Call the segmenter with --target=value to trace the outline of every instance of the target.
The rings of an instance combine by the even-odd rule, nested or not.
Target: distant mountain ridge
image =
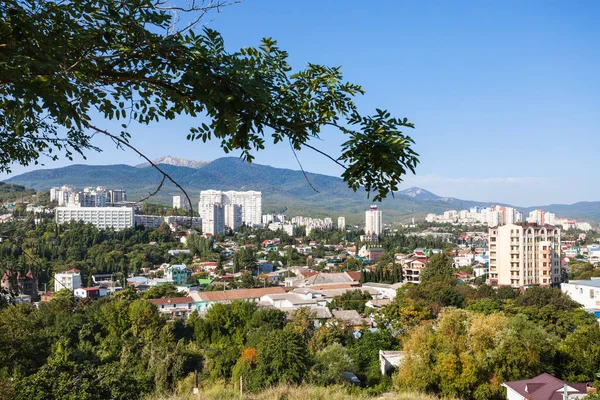
[[[418,199],[423,200],[441,200],[442,198],[424,189],[417,187],[413,187],[397,192],[398,194]]]
[[[200,190],[257,190],[263,192],[263,213],[286,213],[291,216],[298,215],[326,217],[348,216],[350,221],[362,221],[371,202],[364,191],[353,192],[341,178],[326,175],[307,173],[307,177],[318,192],[312,190],[301,171],[277,168],[258,164],[249,164],[237,158],[229,157],[217,159],[211,162],[191,161],[174,157],[162,157],[156,160],[168,174],[184,187],[196,206]],[[161,179],[160,173],[150,166],[110,165],[97,166],[91,165],[73,165],[68,167],[32,171],[11,178],[5,181],[40,190],[46,190],[54,186],[69,184],[79,187],[99,185],[127,190],[129,200],[141,199],[155,190]],[[387,221],[406,221],[413,217],[422,217],[428,213],[439,213],[453,209],[459,210],[477,206],[489,206],[497,203],[472,201],[440,196],[418,187],[412,187],[397,192],[383,201],[380,205]],[[595,222],[600,220],[600,202],[581,202],[570,205],[557,204],[534,207],[515,207],[525,213],[538,208],[555,213],[559,216]],[[167,182],[159,193],[149,201],[170,205],[172,196],[180,193],[175,186]],[[185,162],[186,166],[172,165]]]
[[[193,168],[200,168],[206,165],[212,161],[200,160],[188,160],[183,158],[171,156],[163,156],[151,161],[156,165],[161,164]],[[134,166],[137,168],[142,168],[152,166],[147,162],[140,164]]]

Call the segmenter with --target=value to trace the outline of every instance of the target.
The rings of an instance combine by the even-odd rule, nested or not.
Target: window
[[[590,299],[594,299],[594,294],[595,294],[593,289],[590,289]]]

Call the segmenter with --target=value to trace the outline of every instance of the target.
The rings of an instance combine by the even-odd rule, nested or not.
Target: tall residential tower
[[[533,223],[516,223],[489,229],[489,281],[492,286],[511,286],[517,288],[526,288],[531,285],[537,285],[546,286],[557,285],[561,282],[560,251],[560,229],[550,225],[541,225]]]
[[[365,215],[366,219],[365,228],[365,233],[368,235],[381,235],[383,231],[382,217],[382,213],[376,205],[372,205],[369,210],[366,211]]]

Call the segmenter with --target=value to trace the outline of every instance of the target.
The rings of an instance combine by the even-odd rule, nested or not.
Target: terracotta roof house
[[[269,294],[278,294],[287,293],[283,287],[269,287],[267,288],[241,289],[220,291],[198,292],[193,295],[197,297],[194,301],[195,308],[199,311],[206,311],[213,303],[229,303],[236,300],[243,300],[256,302],[260,301],[260,298]]]
[[[540,375],[530,379],[502,383],[502,386],[507,389],[507,400],[555,400],[578,399],[587,395],[589,386],[585,383],[567,383],[546,373]],[[565,389],[567,393],[565,397]]]

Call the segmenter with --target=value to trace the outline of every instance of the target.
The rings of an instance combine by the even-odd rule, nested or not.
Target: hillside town
[[[65,232],[73,231],[85,236],[90,228],[112,235],[139,232],[148,239],[133,246],[147,246],[144,252],[155,254],[156,263],[149,262],[147,256],[134,263],[131,253],[121,253],[133,268],[115,267],[115,261],[71,262],[57,264],[51,271],[32,263],[3,265],[1,285],[4,300],[10,304],[30,304],[37,307],[69,292],[75,302],[102,301],[130,291],[154,306],[161,317],[173,321],[184,321],[210,317],[211,310],[241,301],[251,303],[258,310],[277,310],[292,318],[306,309],[315,329],[327,329],[335,322],[351,335],[359,335],[366,330],[374,332],[396,326],[385,315],[416,285],[429,285],[432,262],[440,268],[449,268],[447,278],[471,290],[510,288],[517,293],[527,293],[534,288],[556,288],[583,307],[584,312],[600,322],[600,309],[595,301],[600,295],[600,286],[594,276],[600,276],[600,235],[588,224],[568,223],[550,213],[535,210],[524,222],[519,212],[504,207],[445,213],[446,218],[434,221],[430,215],[421,227],[417,224],[395,224],[385,219],[385,210],[373,205],[364,212],[363,225],[349,226],[342,215],[320,218],[262,213],[261,192],[200,191],[196,216],[190,216],[191,208],[187,196],[175,195],[168,215],[146,215],[141,204],[127,203],[125,191],[91,187],[79,191],[66,185],[50,190],[50,202],[43,206],[32,204],[13,206],[5,225],[26,223],[31,218],[38,229],[55,225]],[[409,354],[391,347],[378,349],[377,361],[384,377],[391,370],[399,368]],[[532,378],[552,385],[561,380],[549,375]],[[505,382],[508,392],[523,390],[518,382]],[[488,225],[486,230],[456,230],[461,225],[479,228]]]

